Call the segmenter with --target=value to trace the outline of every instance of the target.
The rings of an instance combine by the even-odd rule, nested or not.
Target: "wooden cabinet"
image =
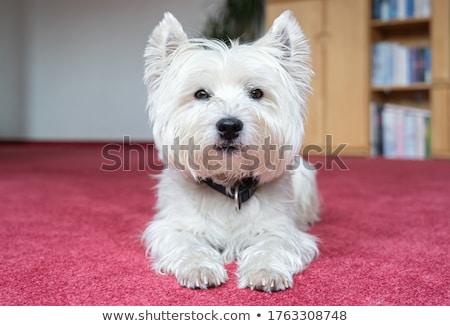
[[[324,84],[325,88],[325,133],[333,136],[334,147],[340,144],[348,144],[345,150],[346,154],[368,155],[369,144],[368,121],[368,100],[367,86],[369,79],[369,52],[367,26],[367,18],[369,14],[369,6],[366,1],[356,0],[330,0],[324,2],[325,10],[325,25],[326,35],[324,56],[325,68]]]
[[[313,92],[309,101],[309,114],[304,145],[315,144],[323,148],[323,154],[329,154],[341,144],[347,144],[342,154],[366,156],[370,154],[369,107],[371,101],[379,101],[408,104],[429,108],[431,112],[431,145],[433,157],[450,157],[450,0],[431,0],[432,8],[431,17],[426,18],[384,22],[372,20],[372,0],[266,0],[266,25],[270,26],[275,18],[284,10],[289,9],[294,13],[310,42],[312,50],[312,63],[315,75],[312,81]],[[371,87],[372,44],[378,40],[398,40],[415,44],[423,44],[431,47],[432,75],[432,82],[398,87]]]
[[[436,158],[450,158],[450,0],[432,0],[432,15],[430,25],[430,39],[432,50],[432,79],[431,102],[431,119],[432,128],[431,132],[432,148],[432,156]]]
[[[450,158],[450,86],[446,85],[434,86],[431,92],[431,104],[432,110],[431,114],[432,118],[431,122],[432,124],[431,134],[432,144],[432,156],[436,158]]]
[[[329,154],[341,144],[347,144],[343,153],[353,155],[367,155],[369,146],[368,121],[368,94],[367,89],[369,81],[369,36],[367,32],[367,21],[369,13],[369,6],[366,1],[356,0],[312,0],[284,1],[268,0],[266,4],[266,23],[268,27],[283,10],[290,9],[297,19],[310,43],[312,51],[312,64],[315,74],[312,81],[313,93],[308,102],[309,115],[306,127],[306,137],[304,143],[304,147],[310,144],[318,145]]]
[[[268,1],[266,4],[266,25],[270,27],[274,19],[286,9],[292,10],[298,21],[301,22],[301,26],[309,42],[313,56],[312,63],[315,74],[312,79],[312,84],[313,94],[308,101],[308,120],[306,129],[306,138],[303,145],[312,144],[319,145],[323,148],[325,141],[325,129],[324,102],[325,96],[324,92],[325,88],[324,81],[324,67],[323,56],[325,51],[323,42],[324,38],[323,23],[323,6],[321,1],[311,0],[303,1]]]
[[[432,0],[432,12],[431,21],[430,40],[432,48],[432,74],[433,84],[448,84],[450,81],[450,0]]]

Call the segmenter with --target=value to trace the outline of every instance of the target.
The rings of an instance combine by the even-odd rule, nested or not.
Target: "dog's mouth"
[[[229,154],[230,154],[241,151],[241,145],[239,144],[227,142],[223,142],[223,143],[218,144],[217,143],[215,147],[217,151],[223,152]]]

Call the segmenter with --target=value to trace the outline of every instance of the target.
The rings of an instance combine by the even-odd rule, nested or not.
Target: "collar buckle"
[[[210,177],[202,181],[210,187],[215,190],[232,199],[233,199],[235,206],[238,211],[241,209],[242,204],[250,199],[256,191],[258,184],[258,179],[250,177],[241,180],[235,187],[231,189],[231,193],[229,193],[225,187],[221,185],[214,183]]]
[[[241,203],[239,193],[239,185],[236,185],[235,189],[234,187],[234,202],[236,209],[237,210],[239,211],[241,207]]]

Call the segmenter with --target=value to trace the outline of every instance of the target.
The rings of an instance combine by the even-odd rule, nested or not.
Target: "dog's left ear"
[[[144,82],[149,88],[156,87],[158,84],[159,78],[164,70],[170,63],[171,59],[171,55],[179,46],[181,44],[189,40],[178,20],[170,13],[166,12],[163,19],[150,35],[147,46],[144,53],[145,67]]]
[[[304,63],[309,61],[310,53],[310,48],[302,30],[291,11],[287,10],[280,15],[275,21],[265,36],[255,42],[255,45],[263,46],[263,47],[275,49],[276,51],[271,52],[280,59],[288,60],[301,61]]]
[[[297,87],[298,93],[303,99],[306,98],[305,93],[310,91],[310,83],[313,72],[310,63],[311,60],[310,49],[308,42],[304,35],[302,30],[291,11],[285,11],[275,20],[272,26],[266,34],[262,38],[255,42],[255,45],[261,47],[261,49],[274,57],[284,68],[291,77]]]

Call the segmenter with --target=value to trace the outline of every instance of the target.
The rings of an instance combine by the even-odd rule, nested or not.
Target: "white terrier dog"
[[[159,177],[157,211],[155,217],[143,234],[145,246],[157,272],[175,275],[180,285],[190,288],[205,288],[218,286],[229,279],[224,264],[237,260],[238,286],[269,292],[283,290],[293,286],[293,275],[303,270],[318,253],[316,239],[303,231],[318,218],[319,202],[316,185],[314,168],[306,164],[298,155],[303,138],[306,103],[312,71],[309,65],[310,50],[302,31],[292,14],[288,11],[278,17],[267,34],[252,44],[240,44],[236,40],[228,46],[218,40],[188,39],[179,22],[169,12],[151,34],[145,53],[145,81],[148,91],[148,108],[156,145],[160,158],[167,166]]]

